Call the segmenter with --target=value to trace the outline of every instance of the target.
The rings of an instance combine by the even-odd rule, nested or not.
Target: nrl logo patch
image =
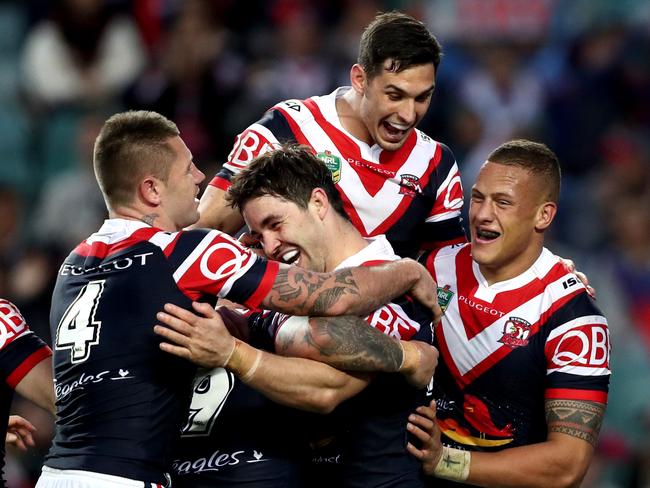
[[[530,333],[531,324],[522,318],[514,317],[509,317],[504,326],[503,334],[502,338],[498,341],[511,348],[526,346],[528,343],[528,337]]]
[[[437,301],[441,308],[443,313],[445,312],[454,294],[450,289],[450,285],[446,285],[442,288],[437,286]]]
[[[338,183],[341,178],[341,162],[339,157],[332,154],[330,150],[326,150],[326,151],[315,154],[319,159],[323,161],[328,168],[332,174],[332,179],[334,183]]]
[[[411,174],[402,174],[400,176],[401,180],[399,184],[400,188],[399,194],[402,194],[413,197],[418,193],[421,193],[422,190],[420,186],[419,177]]]

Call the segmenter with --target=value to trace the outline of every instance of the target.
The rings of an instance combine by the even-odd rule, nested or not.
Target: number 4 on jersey
[[[104,288],[105,279],[91,282],[84,286],[77,297],[67,309],[58,325],[55,342],[56,349],[71,349],[71,363],[77,363],[85,361],[89,356],[91,346],[99,343],[99,338],[101,322],[95,320],[95,313]]]

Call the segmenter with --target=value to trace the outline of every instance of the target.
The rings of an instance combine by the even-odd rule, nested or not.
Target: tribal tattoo
[[[339,317],[313,317],[309,318],[310,326],[305,330],[298,331],[294,334],[280,334],[277,339],[276,346],[279,351],[286,351],[293,345],[308,346],[312,351],[310,357],[329,364],[339,369],[354,371],[370,371],[393,372],[398,371],[402,363],[403,353],[402,349],[397,341],[383,334],[371,326],[363,318],[351,316]]]
[[[606,405],[602,403],[587,401],[561,399],[557,400],[547,400],[545,404],[546,418],[549,432],[558,432],[582,439],[595,446],[603,420]]]

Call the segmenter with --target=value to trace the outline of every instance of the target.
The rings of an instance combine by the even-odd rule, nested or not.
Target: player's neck
[[[363,249],[368,246],[368,243],[354,227],[347,221],[340,219],[340,221],[336,222],[332,231],[328,234],[330,237],[329,241],[328,258],[325,271],[328,272],[333,271],[340,263],[359,252]]]
[[[531,268],[539,258],[543,249],[543,241],[539,246],[535,245],[530,247],[513,259],[508,260],[508,262],[503,264],[485,265],[479,264],[479,269],[483,277],[487,282],[489,286],[507,281],[517,277],[523,274]]]
[[[169,219],[152,209],[143,209],[132,207],[118,207],[109,211],[109,218],[114,219],[122,219],[140,221],[150,226],[169,232],[175,232],[179,230],[173,224]]]
[[[351,88],[341,96],[336,99],[336,109],[339,120],[344,129],[353,136],[369,145],[373,145],[374,141],[371,136],[359,114],[361,97]]]

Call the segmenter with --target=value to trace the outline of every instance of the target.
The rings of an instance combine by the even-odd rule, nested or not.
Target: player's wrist
[[[410,376],[416,372],[421,359],[421,351],[417,346],[409,342],[400,340],[399,342],[402,352],[402,361],[398,371],[406,376]]]
[[[461,482],[466,481],[469,475],[471,459],[471,452],[449,447],[443,445],[441,455],[435,468],[433,473],[436,477],[453,481]]]
[[[238,339],[235,339],[234,347],[229,357],[223,366],[230,370],[244,382],[250,381],[253,377],[258,368],[262,358],[262,351],[259,350]]]

